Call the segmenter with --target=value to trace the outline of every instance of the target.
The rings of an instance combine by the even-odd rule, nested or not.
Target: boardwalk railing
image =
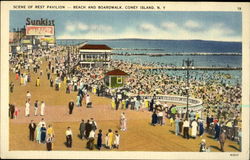
[[[242,70],[242,67],[213,67],[195,66],[197,67],[193,67],[192,70]],[[152,67],[154,66],[150,67],[151,66],[147,67],[142,67],[138,69],[145,70],[185,70],[185,68],[181,67],[167,67],[169,66],[163,67]]]
[[[179,103],[184,105],[180,106],[177,106],[176,108],[179,112],[179,110],[183,113],[187,112],[186,111],[187,103],[187,97],[180,96],[168,95],[159,95],[155,96],[151,95],[140,95],[140,96],[142,99],[150,101],[154,98],[154,99],[159,101],[162,102]],[[189,104],[189,110],[198,111],[202,110],[203,106],[201,105],[203,104],[202,100],[194,98],[190,98],[190,96],[188,100]],[[138,95],[128,95],[131,97],[135,97]]]

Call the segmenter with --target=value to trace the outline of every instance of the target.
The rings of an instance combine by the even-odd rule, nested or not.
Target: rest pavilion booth
[[[110,71],[106,73],[105,78],[105,83],[108,87],[109,85],[109,88],[116,88],[124,86],[126,78],[129,75],[123,71],[119,69],[115,69],[115,70]]]
[[[83,67],[91,68],[94,67],[99,67],[110,66],[111,54],[112,48],[109,47],[109,46],[101,44],[85,44],[79,48],[80,60],[80,65]]]

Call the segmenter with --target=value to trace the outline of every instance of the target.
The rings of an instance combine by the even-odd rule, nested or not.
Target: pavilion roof
[[[108,46],[103,44],[88,44],[84,45],[78,49],[92,50],[109,50],[113,49]]]
[[[119,69],[115,69],[115,70],[110,71],[106,73],[107,76],[114,75],[121,76],[125,76],[129,75],[125,72]]]

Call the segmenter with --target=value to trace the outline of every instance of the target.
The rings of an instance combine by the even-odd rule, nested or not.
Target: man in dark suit
[[[14,118],[15,106],[16,105],[10,104],[9,105],[9,115],[12,120]]]
[[[69,114],[72,114],[74,106],[74,103],[72,99],[69,103]]]
[[[225,135],[226,130],[222,130],[222,132],[219,137],[220,147],[221,145],[221,151],[224,152],[224,144],[226,140],[226,133]]]
[[[34,141],[34,137],[36,126],[36,125],[33,121],[32,119],[31,122],[29,125],[29,137],[30,141]]]
[[[80,130],[80,135],[81,139],[84,139],[85,135],[86,124],[85,123],[83,119],[82,118],[82,122],[80,123],[79,132]]]

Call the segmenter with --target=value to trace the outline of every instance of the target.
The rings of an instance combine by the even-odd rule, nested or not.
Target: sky
[[[55,31],[57,39],[109,39],[132,38],[155,39],[184,40],[197,39],[201,40],[224,41],[235,41],[240,42],[242,37],[242,16],[241,12],[195,12],[165,11],[90,11],[10,11],[10,29],[24,26],[26,22],[26,18],[37,19],[46,18],[55,20]]]

